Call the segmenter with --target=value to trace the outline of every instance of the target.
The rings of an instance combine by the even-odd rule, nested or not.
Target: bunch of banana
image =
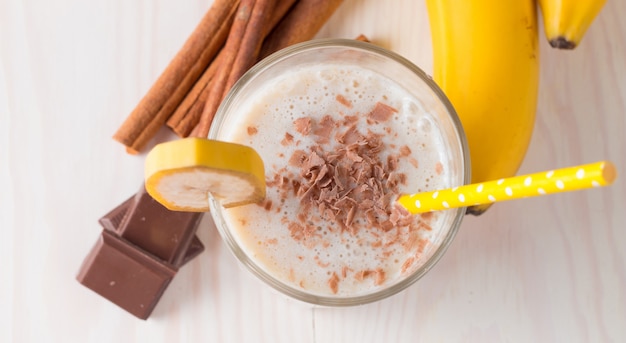
[[[542,12],[545,32],[547,39],[552,47],[562,49],[574,49],[580,42],[587,29],[607,1],[605,0],[538,0]]]
[[[434,79],[449,98],[460,118],[468,139],[472,169],[472,182],[476,183],[515,175],[526,153],[534,125],[538,92],[539,72],[537,7],[534,0],[517,0],[513,1],[491,0],[426,0],[430,22],[433,46]],[[468,213],[478,215],[488,209],[489,205],[468,207]]]

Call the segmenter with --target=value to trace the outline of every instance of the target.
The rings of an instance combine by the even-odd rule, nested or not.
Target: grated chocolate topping
[[[352,115],[339,113],[336,120],[330,114],[317,121],[309,117],[296,118],[293,123],[293,133],[286,133],[282,141],[282,145],[289,145],[306,137],[315,143],[309,146],[300,145],[288,158],[288,167],[275,169],[275,174],[266,181],[267,187],[277,188],[283,200],[295,195],[301,204],[294,220],[284,216],[281,221],[288,229],[291,238],[302,243],[304,247],[312,249],[317,246],[326,247],[329,243],[324,236],[328,231],[360,238],[359,233],[367,232],[367,243],[371,248],[380,250],[376,255],[383,259],[391,255],[393,250],[399,248],[416,253],[402,264],[402,272],[409,270],[428,242],[418,232],[432,230],[424,221],[428,221],[430,215],[414,216],[395,202],[400,193],[400,186],[406,184],[408,176],[397,169],[401,159],[417,168],[418,164],[409,147],[385,144],[383,134],[390,133],[390,128],[384,124],[398,110],[379,101],[369,113]],[[369,278],[376,285],[384,284],[386,278],[385,271],[381,269],[365,270],[353,270],[346,266],[339,270],[329,271],[328,285],[333,293],[337,293],[340,282],[349,277],[359,282]],[[280,203],[265,202],[259,204],[269,211],[280,212]],[[344,98],[338,96],[336,100],[346,107],[352,107]],[[383,127],[376,132],[369,129],[373,123]],[[321,228],[323,221],[337,224]],[[316,260],[319,267],[324,267],[326,263]]]
[[[313,135],[315,144],[306,150],[296,150],[289,158],[289,165],[299,169],[299,174],[282,181],[283,176],[268,181],[269,186],[277,185],[276,180],[281,180],[280,185],[286,195],[289,190],[299,197],[303,214],[301,223],[297,223],[297,227],[304,225],[313,225],[320,218],[336,222],[341,230],[354,234],[365,226],[386,232],[397,225],[407,225],[412,222],[411,215],[394,201],[399,194],[399,185],[406,183],[406,175],[396,171],[399,159],[408,157],[411,151],[407,146],[400,147],[393,153],[383,158],[381,153],[388,148],[383,142],[381,135],[368,130],[364,132],[359,131],[357,124],[359,116],[345,116],[344,121],[337,121],[327,114],[318,123],[307,117],[299,118],[294,121],[294,131],[303,136]],[[379,102],[367,117],[383,121],[398,110]],[[329,144],[331,137],[335,138],[333,144]],[[290,142],[295,138],[288,134]],[[317,211],[316,216],[312,215],[311,211]]]

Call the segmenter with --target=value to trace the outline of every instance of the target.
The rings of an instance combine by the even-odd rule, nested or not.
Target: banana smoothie
[[[267,191],[265,200],[256,204],[220,210],[221,223],[255,271],[271,279],[270,284],[315,297],[336,298],[362,297],[397,285],[423,267],[438,249],[449,230],[451,216],[443,212],[412,216],[395,202],[400,194],[452,187],[458,180],[458,168],[449,152],[449,142],[445,141],[437,108],[419,98],[385,75],[359,65],[325,62],[303,64],[270,78],[243,99],[237,106],[237,113],[221,123],[218,139],[252,146],[264,160]]]

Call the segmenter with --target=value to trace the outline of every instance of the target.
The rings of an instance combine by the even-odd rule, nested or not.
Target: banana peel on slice
[[[190,212],[204,212],[209,211],[208,193],[210,193],[226,208],[259,202],[265,198],[265,188],[264,167],[262,159],[254,149],[238,144],[200,138],[185,138],[156,145],[147,155],[145,165],[145,184],[147,192],[156,200],[170,210]]]

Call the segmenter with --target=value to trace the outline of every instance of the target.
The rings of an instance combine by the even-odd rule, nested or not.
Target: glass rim
[[[310,293],[287,285],[264,270],[248,256],[239,245],[222,218],[221,206],[217,200],[209,194],[210,213],[221,236],[230,250],[242,264],[258,278],[279,292],[297,300],[315,305],[335,307],[342,307],[359,305],[374,302],[389,297],[406,289],[430,271],[445,253],[456,235],[465,214],[465,208],[447,210],[456,212],[447,232],[430,257],[418,268],[405,278],[388,287],[366,294],[351,296],[327,296]],[[223,121],[228,111],[240,90],[257,75],[270,67],[291,56],[320,48],[349,48],[384,57],[396,62],[420,78],[436,96],[437,100],[444,106],[457,136],[463,162],[462,178],[464,184],[470,183],[471,170],[468,143],[460,119],[450,101],[433,79],[422,70],[407,59],[396,53],[372,44],[352,39],[334,39],[317,39],[293,45],[272,54],[256,64],[237,81],[225,98],[218,109],[208,135],[208,139],[216,139]]]

